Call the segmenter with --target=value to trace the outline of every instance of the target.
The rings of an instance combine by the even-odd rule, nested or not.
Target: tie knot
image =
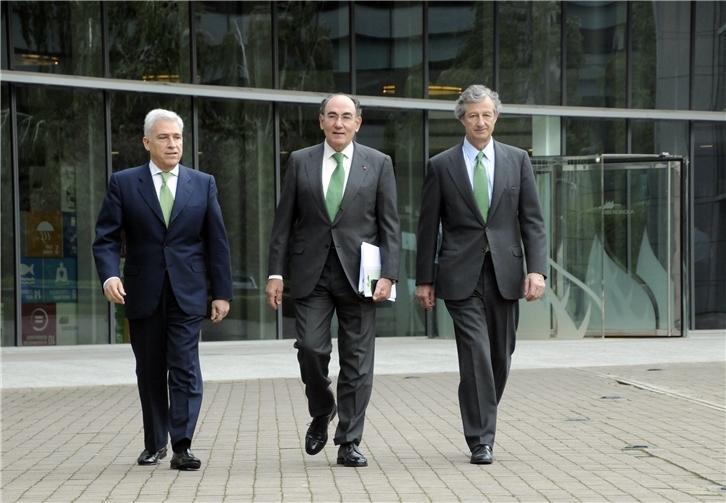
[[[340,165],[343,163],[344,155],[342,152],[337,152],[333,154],[333,158],[334,158],[338,165]]]
[[[164,183],[167,183],[172,174],[171,172],[163,172],[162,170],[161,175],[162,179]]]
[[[483,163],[484,153],[480,151],[477,155],[477,162],[479,163]]]

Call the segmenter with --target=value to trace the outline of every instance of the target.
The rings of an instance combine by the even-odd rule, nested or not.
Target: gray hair
[[[175,121],[179,125],[181,130],[183,131],[184,125],[183,121],[179,115],[172,111],[161,109],[154,109],[146,115],[144,123],[144,135],[147,139],[151,137],[151,132],[156,122],[163,120]]]
[[[333,98],[337,96],[344,96],[350,99],[354,104],[356,112],[356,117],[362,116],[362,109],[360,103],[358,99],[350,95],[343,93],[333,94],[328,96],[321,102],[320,109],[320,115],[324,115],[325,109],[329,101]]]
[[[464,115],[466,111],[466,104],[472,102],[480,102],[489,97],[493,103],[495,113],[498,114],[501,107],[501,102],[499,99],[498,93],[493,91],[485,86],[481,85],[472,85],[462,92],[456,103],[454,112],[457,119],[461,119]]]

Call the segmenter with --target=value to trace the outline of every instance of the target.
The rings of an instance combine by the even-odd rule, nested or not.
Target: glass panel
[[[690,62],[690,21],[691,3],[684,2],[636,1],[632,3],[632,99],[632,107],[648,109],[688,109]]]
[[[437,99],[447,99],[456,100],[464,89],[473,84],[480,84],[493,88],[493,60],[494,32],[491,28],[482,30],[481,27],[492,27],[494,16],[494,1],[462,1],[458,2],[440,1],[428,2],[429,97]]]
[[[673,310],[680,305],[674,302],[674,280],[680,281],[680,269],[675,266],[674,255],[680,252],[680,230],[675,228],[674,212],[680,213],[680,197],[679,172],[666,162],[628,163],[605,164],[603,194],[603,258],[605,299],[605,331],[611,334],[620,332],[624,335],[669,335],[668,330],[680,323],[680,310]]]
[[[272,47],[270,2],[236,2],[208,1],[194,3],[196,22],[197,72],[197,83],[241,87],[272,88]]]
[[[281,104],[279,108],[280,126],[280,186],[284,180],[287,166],[291,152],[324,142],[324,135],[320,128],[319,117],[320,107],[315,105],[289,105]],[[295,338],[294,309],[289,293],[289,283],[285,282],[283,301],[280,307],[282,314],[282,338]],[[334,317],[334,322],[337,327],[337,318]],[[333,329],[333,334],[337,334],[337,329]]]
[[[726,329],[726,259],[726,180],[726,126],[722,123],[696,123],[694,127],[693,188],[693,260],[694,268],[693,273],[695,289],[692,297],[695,308],[695,329]]]
[[[421,188],[423,184],[424,169],[423,146],[423,111],[406,111],[369,108],[363,110],[363,123],[357,136],[356,141],[390,155],[392,159],[396,176],[399,215],[401,221],[402,249],[396,302],[386,302],[377,304],[377,318],[376,331],[378,336],[402,336],[425,335],[425,319],[424,310],[420,309],[414,295],[416,264],[416,236],[421,200]]]
[[[22,345],[55,345],[108,343],[108,304],[100,289],[91,249],[97,215],[104,195],[106,183],[106,167],[104,143],[103,94],[99,91],[18,87],[17,95],[19,146],[19,193],[21,257]]]
[[[15,319],[16,299],[15,276],[15,256],[14,239],[15,235],[13,203],[14,199],[13,192],[14,183],[13,183],[11,147],[11,126],[9,88],[7,84],[3,83],[0,88],[0,143],[0,232],[0,342],[2,346],[14,346],[16,328]]]
[[[185,146],[181,163],[186,166],[193,167],[193,149],[191,125],[191,99],[186,97],[182,98],[168,95],[149,95],[134,93],[110,93],[112,160],[112,170],[115,172],[149,162],[149,153],[144,148],[142,139],[145,115],[152,109],[161,108],[174,111],[184,120],[185,124],[183,138]],[[129,332],[122,305],[113,304],[115,323],[114,339],[116,343],[130,343]],[[121,269],[123,271],[123,251]],[[95,211],[101,209],[99,204]]]
[[[12,14],[13,54],[15,70],[31,72],[93,76],[102,76],[102,55],[101,12],[99,2],[60,2],[15,1],[10,3]],[[6,39],[3,32],[3,46]]]
[[[521,313],[518,335],[530,339],[545,339],[551,337],[562,339],[580,339],[586,335],[602,335],[603,280],[602,275],[602,198],[601,165],[592,158],[555,159],[533,159],[533,166],[538,184],[549,238],[549,255],[550,273],[547,282],[547,291],[543,301],[532,306],[520,303],[526,310]],[[549,317],[551,312],[551,323],[545,326],[541,321]]]
[[[110,73],[112,78],[187,83],[191,83],[189,36],[189,3],[184,1],[168,2],[144,1],[146,2],[106,2],[108,20]]]
[[[723,27],[726,23],[726,4],[722,2],[694,2],[695,10],[694,57],[693,87],[691,97],[691,110],[723,111],[726,107],[726,32]]]
[[[560,3],[553,1],[523,2],[507,2],[497,2],[499,26],[499,88],[500,98],[507,103],[550,105],[561,105],[561,40]]]
[[[666,121],[632,120],[632,143],[631,152],[638,154],[660,154],[666,152],[672,155],[688,156],[690,151],[688,122],[682,121]]]
[[[626,73],[626,54],[627,2],[566,2],[567,53],[566,57],[567,73],[567,105],[576,106],[609,107],[625,107]]]
[[[4,1],[0,7],[0,18],[1,16],[0,25],[0,68],[4,70],[9,68],[8,63],[8,51],[6,17],[6,10],[8,3]]]
[[[220,101],[199,99],[199,154],[200,170],[211,174],[215,177],[231,250],[234,292],[229,314],[222,323],[214,324],[205,319],[202,331],[202,340],[252,340],[276,338],[276,313],[267,305],[265,291],[267,280],[267,258],[272,221],[275,209],[275,182],[273,144],[274,125],[271,105],[245,101]]]
[[[589,155],[605,153],[626,153],[626,121],[618,119],[613,120],[607,119],[581,119],[565,118],[566,136],[566,155]]]
[[[275,2],[278,17],[279,61],[280,88],[292,90],[327,92],[348,92],[350,88],[350,10],[347,2],[327,1],[291,1],[287,2]]]
[[[379,1],[381,2],[355,2],[356,68],[356,93],[360,95],[423,98],[422,64],[423,58],[423,10],[421,2],[398,1],[394,2]]]

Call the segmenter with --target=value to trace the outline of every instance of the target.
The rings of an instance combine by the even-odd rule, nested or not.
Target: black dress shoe
[[[179,453],[174,453],[171,460],[171,469],[188,470],[194,470],[199,469],[201,465],[201,461],[192,453],[190,449],[186,449]]]
[[[340,444],[337,460],[337,464],[341,464],[347,467],[365,467],[368,465],[367,460],[360,452],[357,445],[353,442]]]
[[[471,460],[470,459],[471,464],[492,464],[493,458],[491,446],[487,445],[480,445],[475,447],[472,451]]]
[[[330,423],[334,418],[337,412],[337,405],[334,404],[333,409],[329,415],[314,417],[307,431],[305,441],[305,449],[308,455],[314,455],[320,452],[326,444],[328,439],[328,427]]]
[[[140,465],[157,465],[161,459],[165,458],[167,454],[167,448],[166,446],[158,451],[153,453],[147,450],[144,450],[137,459],[137,463]]]

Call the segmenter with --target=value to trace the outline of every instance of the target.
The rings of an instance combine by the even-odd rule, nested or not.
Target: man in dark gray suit
[[[375,303],[389,299],[393,283],[397,282],[401,241],[395,180],[391,157],[352,141],[362,122],[359,100],[343,94],[336,94],[322,101],[319,120],[326,139],[323,143],[294,152],[290,156],[271,235],[269,257],[269,277],[266,293],[268,303],[276,310],[282,301],[283,275],[289,260],[290,289],[295,311],[296,340],[295,345],[312,421],[306,433],[305,450],[311,456],[320,453],[328,439],[328,426],[337,413],[340,417],[333,442],[339,446],[337,463],[352,467],[367,466],[367,460],[359,450],[364,424],[365,413],[372,390],[375,332]],[[363,241],[380,247],[382,271],[371,300],[358,292],[361,245]],[[335,311],[339,320],[338,347],[340,366],[337,387],[337,407],[328,372],[331,350],[331,321]]]
[[[416,298],[425,309],[432,310],[437,296],[444,300],[453,320],[460,370],[459,399],[465,437],[471,452],[471,464],[492,464],[497,411],[507,379],[515,343],[518,318],[518,299],[536,300],[544,293],[547,258],[545,226],[532,168],[526,151],[497,142],[491,137],[501,105],[497,94],[484,86],[474,85],[465,90],[457,101],[455,114],[465,128],[466,136],[462,143],[433,157],[429,162],[423,187],[418,234]],[[437,266],[437,243],[441,228],[441,239]]]

